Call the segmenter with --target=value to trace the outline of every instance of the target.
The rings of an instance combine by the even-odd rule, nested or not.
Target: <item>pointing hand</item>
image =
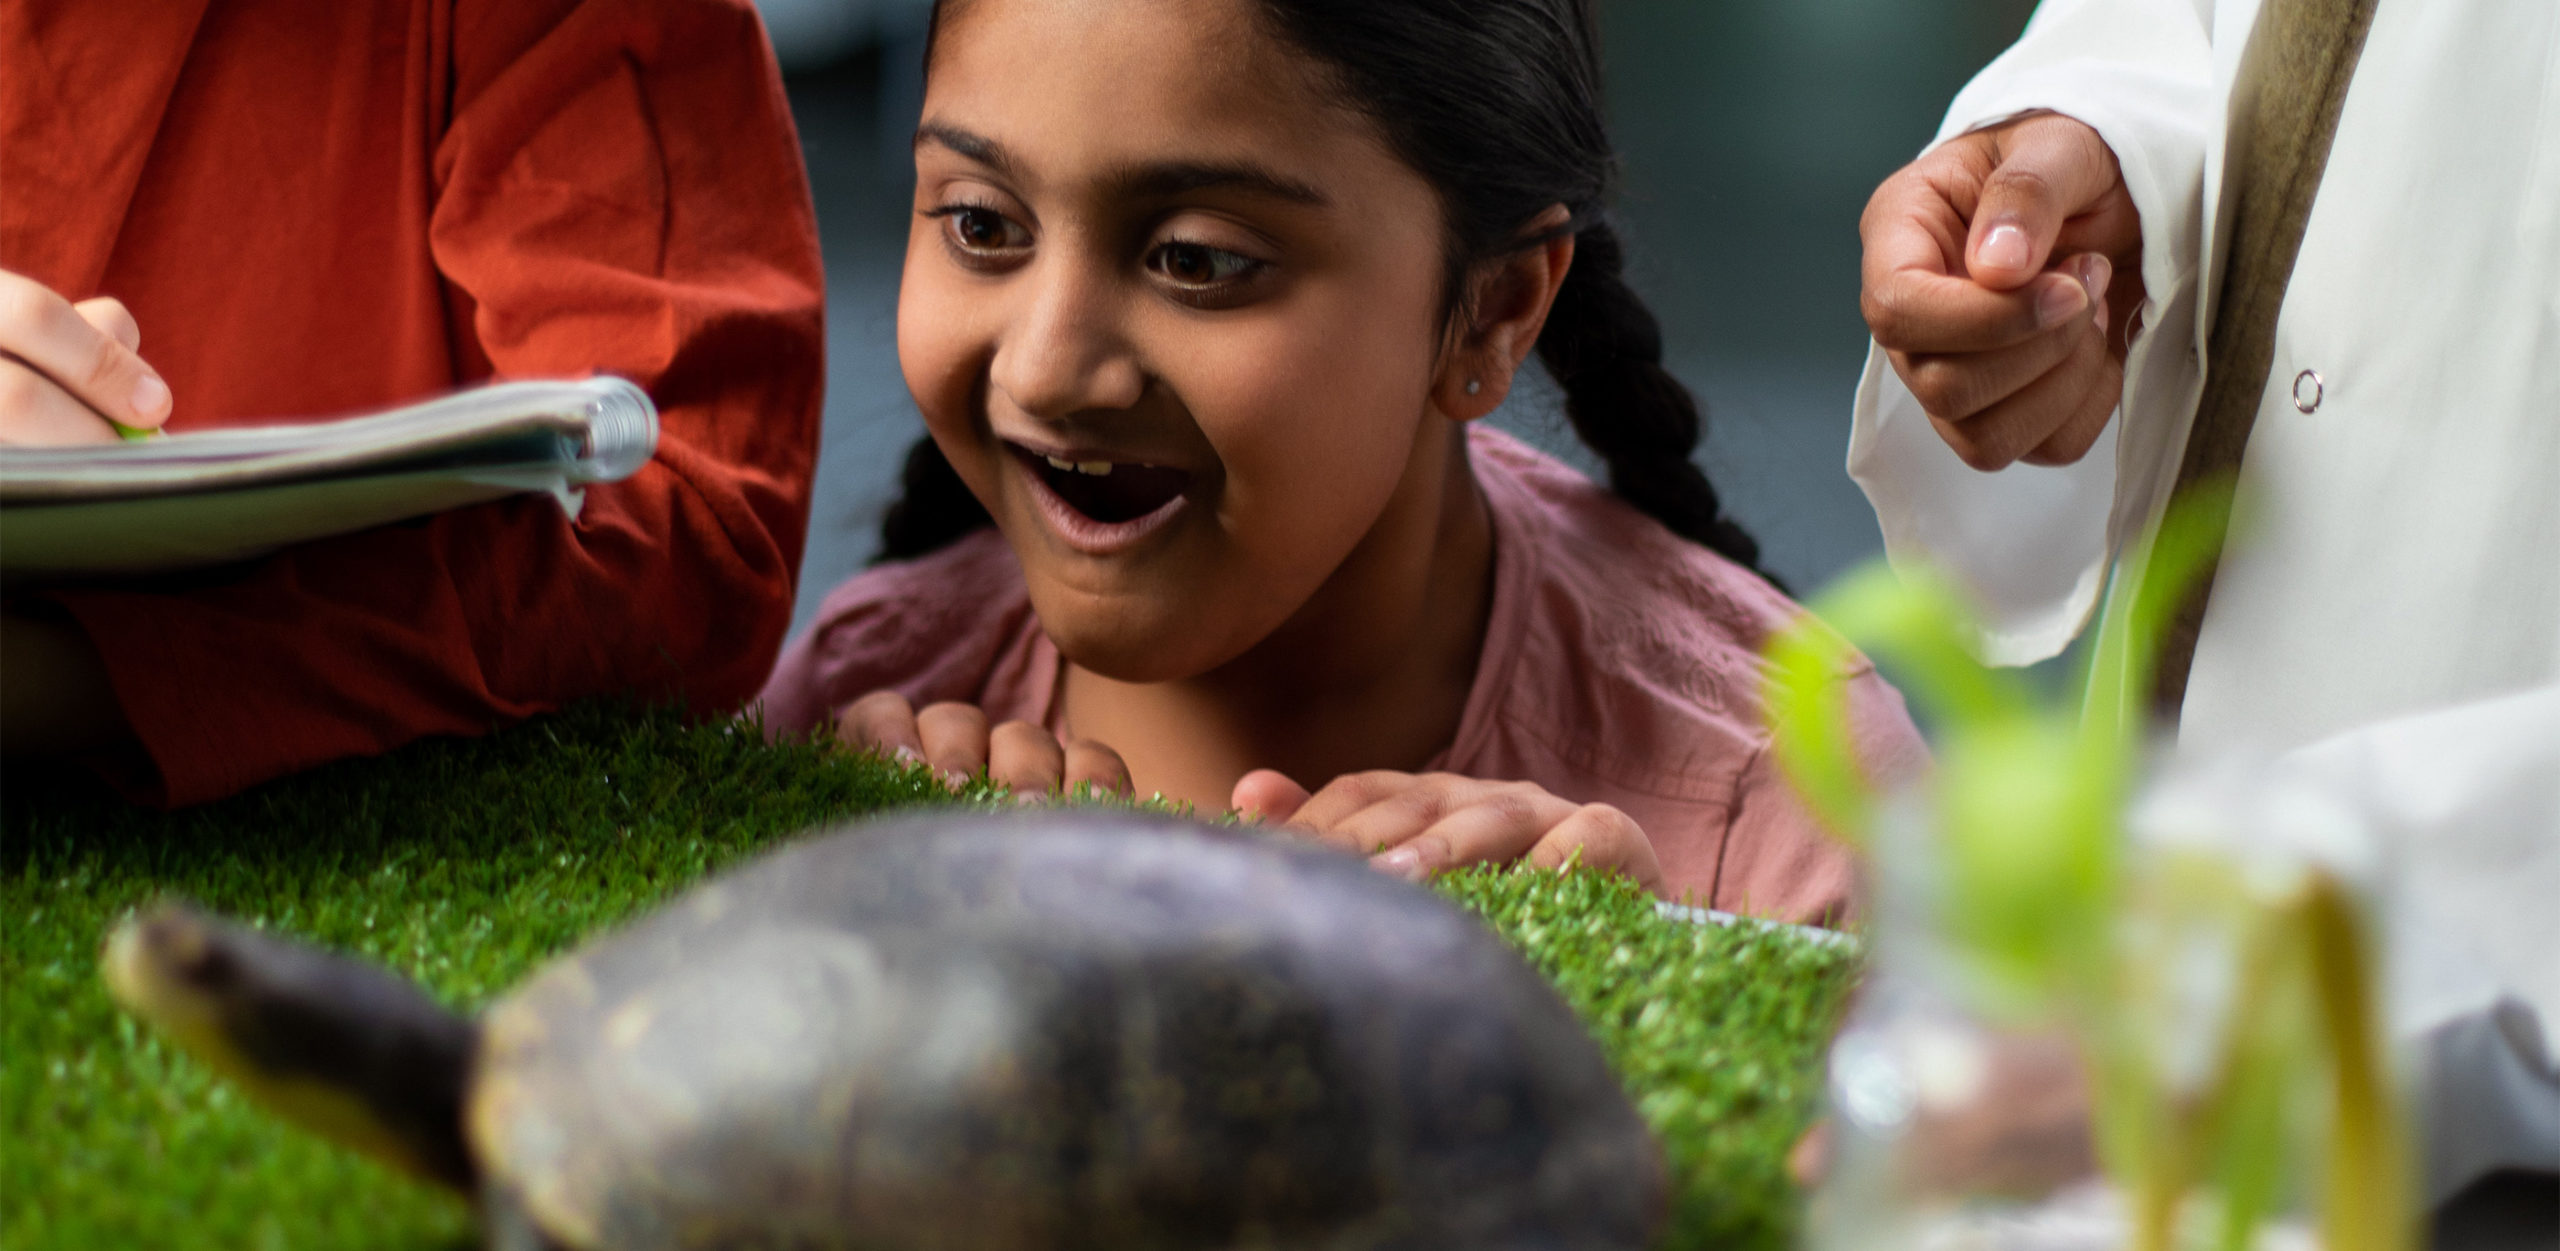
[[[1945,440],[1970,467],[1988,472],[2018,461],[2046,465],[2076,462],[2095,443],[2122,393],[2124,358],[2141,302],[2141,224],[2113,153],[2094,129],[2065,116],[2037,114],[1945,142],[1885,181],[1871,199],[1860,222],[1864,252],[1861,305],[1872,334]]]

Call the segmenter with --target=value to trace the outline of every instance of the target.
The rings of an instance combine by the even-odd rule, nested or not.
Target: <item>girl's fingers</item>
[[[166,422],[172,406],[166,383],[129,347],[48,288],[18,274],[0,270],[0,353],[45,376],[65,393],[98,415],[132,427],[155,428]]]
[[[916,715],[925,761],[956,788],[964,786],[988,766],[989,730],[985,713],[972,704],[947,702],[928,706]]]
[[[1252,819],[1266,824],[1287,822],[1299,813],[1312,797],[1310,792],[1292,779],[1275,770],[1264,769],[1252,771],[1239,780],[1231,795],[1230,807]]]
[[[1420,786],[1422,780],[1414,775],[1387,771],[1373,771],[1336,777],[1303,803],[1285,822],[1290,827],[1314,834],[1348,847],[1351,843],[1330,837],[1344,821]]]
[[[1341,779],[1316,795],[1287,825],[1311,831],[1324,842],[1358,854],[1372,856],[1410,841],[1464,804],[1469,787],[1484,785],[1446,775],[1415,776],[1394,774],[1349,786]],[[1371,801],[1355,810],[1334,815],[1320,807],[1339,794],[1340,803],[1364,797]],[[1372,779],[1373,774],[1354,777]]]
[[[1595,803],[1574,808],[1566,817],[1550,826],[1527,854],[1530,863],[1541,868],[1559,868],[1578,857],[1583,866],[1620,872],[1657,896],[1666,884],[1655,852],[1640,826],[1624,812],[1610,805]]]
[[[1485,784],[1452,806],[1451,811],[1373,857],[1373,863],[1382,870],[1418,882],[1436,873],[1479,863],[1508,863],[1530,852],[1544,834],[1574,811],[1574,806],[1529,783]]]
[[[840,710],[836,720],[836,734],[839,741],[851,747],[910,763],[924,760],[923,742],[918,729],[916,715],[907,699],[896,691],[880,690],[862,698]]]
[[[988,736],[988,771],[992,781],[1009,789],[1018,801],[1029,802],[1059,791],[1065,766],[1065,752],[1048,730],[1029,722],[1015,720],[997,725]]]
[[[1125,796],[1134,791],[1128,768],[1118,753],[1107,745],[1089,740],[1077,740],[1065,746],[1063,786],[1071,794],[1079,785],[1088,785],[1098,791]]]

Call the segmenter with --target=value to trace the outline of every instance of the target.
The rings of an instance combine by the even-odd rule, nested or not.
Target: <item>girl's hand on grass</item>
[[[1651,842],[1632,818],[1607,804],[1578,805],[1527,782],[1490,782],[1444,773],[1420,775],[1377,770],[1338,778],[1313,795],[1283,774],[1261,769],[1239,780],[1230,804],[1248,816],[1368,857],[1376,868],[1413,881],[1476,863],[1506,863],[1523,859],[1540,868],[1559,868],[1578,855],[1583,865],[1622,873],[1658,895],[1665,883]]]
[[[961,702],[936,703],[919,711],[899,692],[882,690],[859,699],[838,713],[834,727],[838,740],[851,747],[905,762],[928,764],[956,791],[982,772],[1023,800],[1071,792],[1080,785],[1123,796],[1132,790],[1128,769],[1116,751],[1106,745],[1081,739],[1063,745],[1043,727],[1019,720],[992,726],[981,708]]]
[[[139,325],[120,302],[104,297],[73,303],[40,283],[11,271],[0,270],[0,445],[41,446],[114,443],[128,431],[145,431],[161,427],[171,414],[171,389],[138,355]]]

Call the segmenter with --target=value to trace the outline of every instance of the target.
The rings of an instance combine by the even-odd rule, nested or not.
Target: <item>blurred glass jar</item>
[[[2320,797],[2229,774],[2179,777],[2153,789],[2131,823],[2137,834],[2117,878],[2100,974],[2024,997],[1957,937],[1978,925],[1949,926],[1943,861],[1928,815],[1915,808],[1879,820],[1873,845],[1870,973],[1830,1054],[1823,1176],[1808,1213],[1808,1246],[1856,1251],[2308,1251],[2323,1244],[2316,1230],[2395,1222],[2354,1217],[2401,1210],[2393,1194],[2337,1194],[2341,1186],[2385,1191],[2402,1179],[2395,1100],[2379,1058],[2378,988],[2359,893],[2375,887],[2368,842],[2348,812]],[[2406,1230],[2359,1228],[2331,1248],[2405,1246]]]

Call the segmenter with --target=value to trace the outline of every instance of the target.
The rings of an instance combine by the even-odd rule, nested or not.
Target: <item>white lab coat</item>
[[[2214,587],[2181,716],[2182,752],[2278,758],[2356,798],[2383,836],[2396,943],[2412,944],[2397,1012],[2402,1030],[2429,1042],[2429,1064],[2460,1071],[2430,1095],[2438,1109],[2506,1107],[2429,1146],[2433,1197],[2499,1164],[2560,1170],[2560,1089],[2535,1022],[2560,1022],[2560,4],[2550,0],[2379,0],[2278,320],[2274,362],[2243,463],[2238,527]],[[2091,124],[2116,153],[2145,230],[2143,332],[2128,358],[2126,395],[2108,436],[2078,465],[1975,473],[1947,450],[1878,350],[1859,388],[1848,466],[1875,506],[1893,560],[1932,562],[1967,581],[1986,607],[1985,653],[2000,663],[2029,663],[2059,653],[2089,620],[2122,542],[2157,516],[2174,481],[2195,407],[2224,243],[2220,190],[2226,106],[2258,0],[2046,0],[2024,36],[1956,97],[1940,139],[2039,108]]]

